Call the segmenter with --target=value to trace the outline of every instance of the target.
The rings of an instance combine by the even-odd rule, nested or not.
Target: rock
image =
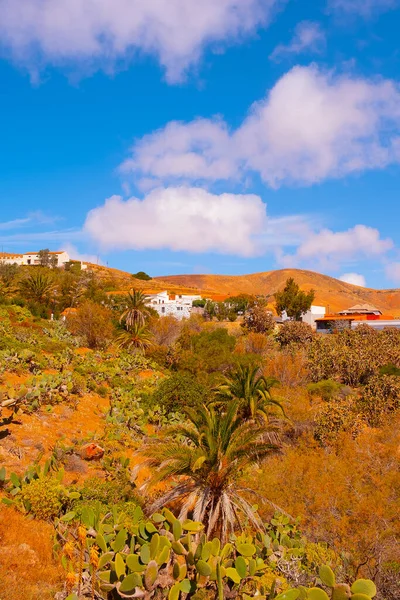
[[[87,467],[84,461],[77,454],[73,454],[66,457],[65,463],[65,471],[69,472],[82,473],[87,473]]]
[[[102,447],[95,443],[90,443],[85,445],[81,448],[80,455],[83,460],[97,460],[103,457],[105,451]]]

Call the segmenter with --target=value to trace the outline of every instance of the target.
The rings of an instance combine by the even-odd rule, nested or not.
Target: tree
[[[48,305],[56,290],[56,285],[52,274],[43,270],[35,270],[20,282],[20,290],[22,294],[27,300],[41,304]]]
[[[242,326],[251,332],[266,334],[271,333],[275,327],[275,321],[272,313],[262,306],[256,306],[250,309],[244,316]]]
[[[39,262],[40,266],[44,267],[48,267],[50,264],[50,253],[49,249],[42,249],[38,251]]]
[[[201,406],[205,403],[209,393],[209,389],[200,383],[192,376],[186,373],[177,372],[165,379],[163,379],[154,392],[152,398],[153,403],[160,405],[165,408],[167,412],[183,411],[188,408],[196,408]]]
[[[130,290],[126,299],[126,307],[120,317],[120,323],[125,322],[126,328],[129,329],[136,325],[143,327],[147,318],[150,314],[150,307],[147,306],[148,297],[140,290]]]
[[[289,317],[299,321],[302,315],[310,309],[315,296],[314,289],[307,292],[301,291],[298,285],[293,278],[288,278],[285,285],[284,289],[275,293],[276,309],[277,313],[280,314],[285,311]]]
[[[142,271],[140,271],[132,275],[132,277],[136,279],[147,281],[152,280],[152,277],[150,276],[146,273]]]
[[[117,335],[115,340],[119,348],[126,349],[133,348],[143,352],[153,345],[152,335],[147,327],[143,326],[136,322],[127,330],[121,330]]]
[[[14,295],[17,291],[17,286],[16,281],[19,270],[18,264],[8,264],[0,261],[0,296],[6,297],[10,297]]]
[[[281,325],[278,333],[276,339],[282,347],[291,345],[292,344],[296,344],[304,346],[312,341],[314,337],[314,333],[310,325],[304,322],[292,321],[288,321]]]
[[[223,412],[219,407],[205,407],[195,410],[187,410],[188,422],[166,429],[160,438],[149,438],[137,453],[146,458],[141,466],[149,467],[152,475],[144,487],[146,489],[162,481],[166,481],[172,477],[180,479],[177,485],[157,499],[148,509],[151,514],[170,502],[181,501],[181,509],[179,518],[185,518],[190,511],[194,520],[205,522],[207,535],[220,535],[223,543],[227,540],[228,533],[246,517],[254,524],[260,528],[260,523],[251,506],[244,496],[244,492],[248,491],[241,486],[240,480],[246,471],[257,464],[266,457],[278,451],[279,447],[269,441],[265,441],[265,427],[261,427],[253,422],[244,422],[240,414],[238,402],[231,402]]]
[[[271,411],[271,407],[277,407],[285,414],[281,403],[272,397],[271,390],[279,385],[279,381],[276,378],[263,376],[260,372],[258,367],[244,366],[239,365],[230,375],[225,377],[224,382],[217,387],[217,393],[220,398],[229,400],[236,399],[239,403],[239,410],[244,420],[257,420],[268,422]]]
[[[93,349],[105,347],[112,338],[114,330],[112,323],[112,314],[110,310],[90,300],[86,300],[77,310],[75,314],[68,318],[67,323],[71,332],[84,338],[88,347]]]

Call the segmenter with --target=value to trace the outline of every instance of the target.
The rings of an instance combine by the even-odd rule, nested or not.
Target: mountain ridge
[[[277,270],[239,275],[189,274],[154,277],[153,281],[161,284],[197,289],[201,293],[209,293],[228,297],[234,295],[244,293],[256,295],[272,295],[284,287],[287,278],[293,277],[303,290],[307,291],[311,289],[315,290],[315,297],[314,304],[326,306],[328,312],[335,312],[363,302],[374,305],[384,313],[400,316],[400,288],[380,290],[353,285],[330,276],[307,270],[299,269],[281,269]]]

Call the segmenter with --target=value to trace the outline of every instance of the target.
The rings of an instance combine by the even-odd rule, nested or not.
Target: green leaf
[[[67,513],[62,517],[61,517],[60,521],[64,522],[68,522],[73,520],[76,516],[76,512],[72,511],[71,511]]]
[[[232,580],[235,584],[239,584],[241,582],[241,578],[238,572],[235,568],[231,567],[230,567],[226,569],[226,576]]]
[[[370,600],[371,598],[371,597],[366,595],[366,594],[361,593],[357,593],[351,596],[351,600]]]
[[[111,544],[112,547],[115,552],[120,552],[124,547],[126,542],[127,536],[127,532],[125,529],[121,529],[117,535],[115,539],[113,544]]]
[[[185,593],[189,593],[191,589],[191,583],[189,579],[184,579],[179,583],[179,587],[181,591]]]
[[[300,595],[300,591],[295,589],[289,589],[282,593],[277,596],[276,596],[275,600],[296,600]]]
[[[96,545],[103,551],[101,552],[107,552],[108,549],[107,546],[106,542],[103,536],[99,533],[96,536],[95,541]]]
[[[115,557],[115,570],[118,579],[125,575],[126,569],[125,563],[123,558],[121,554],[117,553]]]
[[[377,591],[376,587],[373,581],[368,579],[357,579],[351,587],[351,592],[354,594],[364,594],[372,598],[376,595]]]
[[[182,534],[182,525],[179,520],[175,520],[172,527],[173,533],[176,542],[177,541],[180,539],[180,538]]]
[[[154,559],[159,549],[160,537],[158,533],[155,533],[152,537],[150,543],[150,555],[152,559]]]
[[[150,548],[149,544],[145,543],[147,544],[143,544],[140,549],[140,558],[143,563],[147,565],[149,563],[150,559]]]
[[[133,572],[140,573],[145,571],[146,567],[147,566],[140,563],[138,555],[134,554],[130,554],[126,556],[126,563],[129,569]]]
[[[237,551],[242,555],[246,557],[252,557],[256,552],[256,547],[252,544],[244,543],[240,543],[236,545]]]
[[[78,596],[74,593],[70,594],[66,599],[67,600],[79,600]]]
[[[168,596],[168,600],[178,600],[180,595],[180,583],[175,583],[171,588]]]
[[[136,573],[131,573],[125,577],[118,588],[118,591],[125,593],[134,592],[136,587],[141,587],[143,582],[140,576]]]
[[[241,578],[242,579],[246,578],[247,572],[247,565],[246,561],[242,556],[238,556],[235,561],[235,567]]]
[[[211,567],[203,560],[198,560],[196,564],[196,569],[200,575],[205,576],[210,576],[212,571]]]
[[[325,591],[319,588],[312,588],[308,590],[308,600],[329,600],[329,598]]]
[[[165,517],[162,514],[158,513],[154,513],[152,516],[153,521],[156,523],[161,523],[165,521]]]
[[[195,533],[200,532],[204,527],[204,525],[200,522],[195,521],[188,519],[186,519],[182,524],[182,528],[183,530]]]
[[[327,565],[322,565],[319,569],[319,576],[323,584],[327,586],[332,588],[335,586],[336,580],[335,575],[331,568]]]
[[[114,556],[114,552],[108,552],[106,553],[101,555],[99,559],[98,570],[102,569],[105,565],[106,565],[112,560]]]

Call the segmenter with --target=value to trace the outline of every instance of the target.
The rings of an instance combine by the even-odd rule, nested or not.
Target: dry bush
[[[275,344],[273,339],[261,333],[251,332],[242,338],[241,344],[245,353],[255,354],[264,357],[268,356],[275,348]]]
[[[54,557],[52,551],[54,531],[52,525],[39,521],[32,521],[14,509],[3,506],[0,511],[0,599],[5,600],[50,600],[54,598],[55,591],[61,587],[64,576],[64,572],[58,559]]]
[[[256,306],[246,312],[243,318],[242,326],[249,332],[260,333],[265,334],[272,333],[275,327],[275,320],[271,312],[263,306]]]
[[[400,561],[400,522],[397,509],[400,505],[400,472],[398,467],[400,455],[400,414],[396,415],[391,423],[378,430],[367,429],[354,440],[350,433],[338,435],[336,448],[323,450],[310,434],[302,437],[296,445],[287,447],[282,455],[273,457],[264,463],[260,471],[249,475],[245,483],[257,491],[261,497],[267,498],[294,516],[300,515],[304,529],[316,539],[325,541],[335,549],[351,552],[355,568],[367,559],[367,564],[360,568],[358,576],[378,577],[386,561]],[[263,509],[270,514],[271,509],[266,502]],[[381,600],[391,596],[381,595]]]
[[[182,326],[182,323],[172,316],[166,316],[156,319],[152,319],[149,323],[149,329],[153,336],[155,344],[162,346],[169,346],[175,343],[180,334]]]
[[[277,378],[283,386],[290,387],[295,387],[303,385],[308,382],[307,356],[305,352],[300,350],[293,352],[289,350],[285,350],[281,351],[276,351],[269,357],[265,360],[265,373]]]
[[[389,364],[400,367],[400,330],[387,328],[379,333],[367,325],[360,325],[355,331],[347,330],[333,335],[317,336],[309,347],[309,366],[311,378],[315,382],[325,379],[337,379],[346,385],[355,386],[367,383],[371,376],[378,374],[380,368]]]
[[[292,345],[305,345],[313,341],[314,333],[310,325],[306,323],[297,321],[287,321],[282,325],[280,327],[276,339],[283,348]]]
[[[114,331],[112,320],[113,315],[110,310],[92,301],[87,300],[80,306],[76,312],[67,319],[67,323],[68,327],[73,334],[83,337],[86,341],[88,347],[93,349],[105,347],[111,341]]]

